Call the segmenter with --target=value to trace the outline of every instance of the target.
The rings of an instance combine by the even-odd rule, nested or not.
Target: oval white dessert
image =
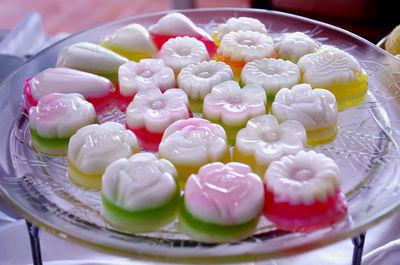
[[[198,173],[190,176],[185,186],[184,201],[182,212],[180,216],[181,226],[188,235],[200,241],[211,242],[227,242],[243,238],[251,234],[257,223],[260,214],[263,208],[264,194],[264,188],[260,177],[252,172],[249,166],[241,163],[232,162],[225,164],[218,162],[214,162],[201,167]]]
[[[118,71],[119,89],[120,94],[125,97],[130,97],[134,96],[137,92],[145,89],[151,87],[156,87],[164,91],[169,88],[172,88],[176,86],[175,76],[173,71],[170,67],[166,66],[163,60],[159,59],[141,59],[138,63],[130,61],[120,66]]]
[[[85,42],[80,42],[75,44],[65,47],[59,52],[57,60],[56,67],[65,67],[79,70],[103,76],[116,83],[118,79],[118,67],[129,60],[128,59],[110,50],[93,43]]]
[[[304,149],[307,143],[306,132],[305,128],[300,122],[293,120],[286,120],[279,124],[276,118],[272,115],[263,115],[250,119],[247,123],[246,127],[240,130],[237,134],[233,154],[233,160],[236,161],[248,164],[252,167],[253,171],[263,177],[266,170],[270,163],[279,159],[283,156],[296,153]]]
[[[310,37],[302,32],[295,32],[291,33],[287,33],[283,34],[276,39],[274,39],[274,46],[277,53],[278,57],[285,60],[289,60],[295,63],[303,56],[310,53],[316,52],[320,46],[319,44]]]
[[[100,125],[94,124],[86,126],[78,130],[70,139],[68,150],[68,176],[72,182],[85,188],[101,188],[101,176],[104,172],[106,167],[112,162],[120,158],[128,157],[140,151],[140,147],[137,139],[135,135],[132,131],[128,130],[121,124],[114,122],[107,122]]]
[[[153,153],[140,153],[134,155],[129,158],[121,158],[111,163],[106,169],[102,177],[103,217],[112,225],[120,229],[132,232],[147,232],[152,231],[168,223],[173,220],[177,211],[180,194],[176,183],[177,173],[175,168],[172,163],[164,159],[158,159]]]
[[[281,59],[268,58],[263,58],[263,59],[250,62],[245,65],[241,73],[241,81],[244,85],[251,84],[257,84],[263,87],[267,95],[273,97],[281,88],[286,87],[291,87],[299,83],[300,79],[300,71],[297,65],[289,61],[285,61]]]
[[[209,60],[209,55],[207,51],[206,47],[203,42],[200,41],[195,38],[186,36],[184,37],[178,37],[169,39],[162,47],[158,55],[159,58],[164,60],[165,64],[173,69],[176,76],[185,67],[191,64]]]
[[[283,88],[275,95],[275,100],[272,104],[272,114],[281,122],[288,120],[297,120],[303,125],[307,132],[307,139],[308,145],[312,145],[324,143],[331,141],[334,139],[337,133],[337,126],[338,116],[336,100],[335,96],[332,93],[325,89],[314,89],[308,84],[301,84],[293,86],[291,89]]]
[[[148,31],[141,24],[133,23],[118,29],[113,33],[106,36],[99,41],[100,46],[107,48],[129,59],[137,62],[144,58],[148,58],[155,57],[158,51]]]

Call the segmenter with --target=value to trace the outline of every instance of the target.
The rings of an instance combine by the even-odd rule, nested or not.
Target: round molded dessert
[[[295,63],[297,63],[300,58],[305,55],[311,53],[316,52],[320,46],[317,42],[307,35],[302,32],[295,32],[291,33],[287,33],[283,34],[274,40],[274,46],[277,53],[278,58],[281,58],[285,60],[289,60]]]
[[[186,119],[192,116],[188,106],[189,104],[187,96],[183,90],[179,89],[169,89],[163,93],[157,88],[148,88],[137,93],[135,97],[126,110],[126,118],[127,128],[133,131],[138,138],[142,149],[148,151],[158,151],[158,147],[164,132],[167,127],[174,122],[181,119]]]
[[[214,162],[201,167],[198,173],[191,175],[187,181],[185,188],[184,197],[180,211],[179,227],[190,237],[201,242],[209,242],[216,243],[236,241],[245,238],[253,233],[263,208],[264,194],[264,188],[260,177],[252,172],[249,166],[241,163],[233,162],[225,164],[218,162]]]
[[[387,37],[386,41],[385,42],[385,50],[392,54],[392,55],[396,55],[400,54],[400,24],[393,29]]]
[[[281,122],[288,120],[296,120],[302,124],[306,130],[307,134],[307,142],[310,146],[329,142],[335,139],[338,129],[338,114],[335,96],[329,91],[325,89],[314,89],[308,84],[300,84],[294,86],[290,89],[286,88],[282,88],[276,95],[275,100],[272,104],[272,114]]]
[[[102,216],[111,225],[121,230],[134,233],[143,232],[151,232],[171,222],[175,217],[178,210],[180,195],[179,189],[176,182],[177,173],[175,168],[172,163],[164,159],[158,159],[153,153],[141,153],[133,155],[129,158],[121,158],[111,163],[106,169],[102,177]]]
[[[272,115],[263,115],[250,119],[247,123],[246,127],[242,129],[237,133],[235,146],[233,150],[233,160],[247,164],[251,166],[254,172],[263,177],[266,169],[272,162],[278,160],[283,156],[291,154],[295,154],[299,151],[303,150],[307,143],[306,132],[303,125],[297,121],[293,120],[288,120],[278,123],[277,119]]]
[[[321,153],[300,151],[295,155],[284,156],[278,161],[273,162],[268,168],[264,176],[265,188],[265,194],[264,213],[267,218],[281,229],[296,232],[308,232],[327,227],[336,223],[344,219],[347,214],[347,206],[344,196],[341,192],[340,187],[340,172],[338,167],[333,160]]]
[[[126,158],[136,153],[140,152],[140,147],[137,139],[135,135],[132,131],[125,129],[123,125],[115,122],[107,122],[100,125],[94,124],[86,126],[78,130],[70,139],[67,156],[68,160],[68,169],[67,174],[69,178],[74,184],[87,189],[100,189],[102,176],[107,166],[114,161],[120,158]]]
[[[29,122],[32,144],[33,148],[39,152],[48,155],[66,155],[70,137],[80,128],[93,123],[97,121],[95,109],[92,104],[85,100],[83,96],[76,93],[64,94],[52,93],[46,95],[41,98],[36,106],[30,108],[29,113]]]
[[[368,88],[368,76],[353,56],[346,52],[330,46],[322,46],[318,52],[307,54],[300,58],[298,62],[302,77],[302,82],[308,83],[314,88],[323,88],[328,90],[335,95],[338,107],[339,110],[356,105],[364,101]]]
[[[191,118],[177,121],[168,126],[163,135],[159,148],[159,156],[172,162],[176,167],[178,174],[180,188],[183,189],[187,178],[192,174],[197,173],[200,167],[207,163],[219,161],[226,162],[230,162],[230,155],[227,142],[226,134],[222,126],[216,124],[204,119],[196,118]]]

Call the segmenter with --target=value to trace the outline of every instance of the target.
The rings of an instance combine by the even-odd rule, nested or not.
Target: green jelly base
[[[42,137],[38,134],[36,130],[31,129],[30,131],[31,135],[31,143],[33,148],[38,152],[48,155],[59,156],[66,155],[67,153],[69,141],[70,138],[48,138]]]
[[[178,188],[171,200],[159,207],[147,210],[133,211],[126,210],[116,205],[109,200],[102,194],[103,210],[103,217],[109,224],[121,230],[134,233],[138,233],[151,232],[159,228],[164,226],[174,220],[178,210],[180,198],[179,190]]]

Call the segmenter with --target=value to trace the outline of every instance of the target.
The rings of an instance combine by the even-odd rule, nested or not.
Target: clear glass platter
[[[102,37],[129,23],[139,23],[147,27],[167,13],[159,13],[139,16],[108,23],[74,35],[42,51],[16,70],[0,84],[0,196],[26,219],[61,237],[111,252],[132,257],[174,262],[227,262],[252,261],[299,253],[357,235],[399,208],[400,204],[399,144],[400,136],[400,110],[399,89],[391,72],[395,68],[400,69],[400,61],[373,44],[353,34],[332,26],[304,18],[279,12],[245,9],[197,9],[182,12],[209,32],[231,17],[247,16],[257,18],[266,25],[270,35],[277,36],[286,32],[302,31],[324,44],[333,45],[350,53],[357,58],[369,77],[368,97],[363,104],[339,112],[339,134],[332,143],[311,148],[333,158],[340,166],[342,173],[342,190],[346,193],[349,209],[348,217],[337,225],[311,233],[289,233],[278,230],[263,217],[253,237],[229,244],[204,244],[193,241],[176,229],[174,223],[152,233],[134,235],[115,230],[104,222],[100,213],[101,203],[99,191],[85,190],[71,184],[66,177],[66,157],[47,157],[34,152],[29,145],[30,138],[27,118],[23,111],[22,89],[24,80],[49,67],[54,67],[59,50],[65,46],[81,41],[97,42]],[[111,110],[101,115],[100,120],[123,119],[121,113]]]

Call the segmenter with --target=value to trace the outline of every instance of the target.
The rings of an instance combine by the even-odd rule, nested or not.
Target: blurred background
[[[62,32],[73,33],[78,32],[96,25],[117,19],[136,15],[173,9],[190,8],[209,8],[224,7],[255,8],[277,10],[301,15],[341,27],[375,43],[388,34],[400,21],[395,13],[396,9],[393,5],[395,1],[363,0],[237,0],[125,0],[0,0],[0,31],[9,31],[23,16],[27,11],[36,10],[42,17],[45,31],[51,36]]]

